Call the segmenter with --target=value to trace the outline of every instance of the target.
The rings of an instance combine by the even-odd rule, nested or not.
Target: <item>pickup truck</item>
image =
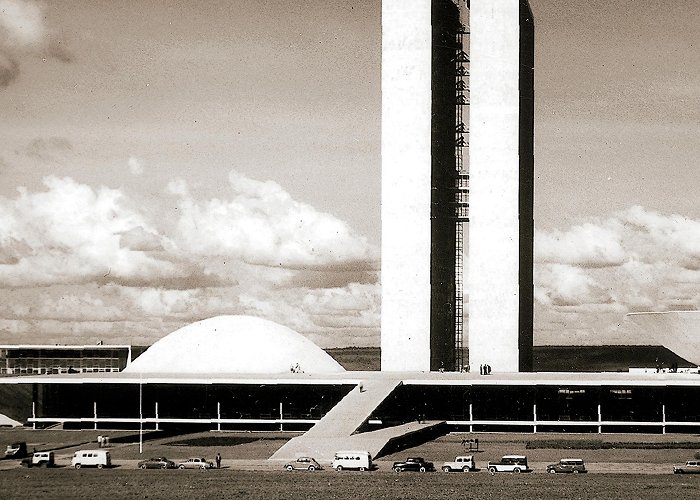
[[[424,472],[429,471],[435,471],[434,466],[432,462],[427,462],[421,457],[409,457],[404,461],[398,462],[394,462],[391,469],[395,472],[412,471]]]
[[[471,472],[476,470],[476,466],[473,455],[469,455],[465,456],[459,456],[455,457],[454,461],[446,462],[442,465],[442,470],[445,472],[459,471],[466,472]]]

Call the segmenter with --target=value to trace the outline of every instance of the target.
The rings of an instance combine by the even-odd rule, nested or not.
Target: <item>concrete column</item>
[[[156,431],[159,430],[159,406],[157,400],[155,403],[155,429]]]
[[[431,229],[431,0],[382,0],[382,134],[381,143],[382,165],[382,264],[381,371],[430,371],[430,271]]]
[[[282,424],[283,416],[283,404],[280,400],[279,406],[279,410],[280,426],[280,431],[283,431],[283,422]]]
[[[489,364],[495,372],[514,372],[530,369],[532,336],[532,196],[533,174],[532,143],[532,68],[528,69],[530,55],[532,23],[526,3],[519,0],[482,1],[471,2],[470,15],[470,171],[469,271],[468,276],[469,314],[469,361],[471,366]]]
[[[666,434],[666,417],[665,404],[662,404],[662,434]]]
[[[470,433],[473,432],[473,407],[471,402],[469,405],[469,418],[470,422],[469,431]]]
[[[96,402],[93,402],[93,407],[94,425],[94,430],[97,430],[98,427],[97,422],[97,406]]]
[[[220,431],[221,431],[221,409],[220,402],[217,402],[217,430]]]
[[[537,403],[533,404],[533,423],[534,421],[533,429],[533,433],[537,433],[537,411],[536,404]]]
[[[602,417],[601,404],[598,404],[598,432],[599,434],[602,433]]]

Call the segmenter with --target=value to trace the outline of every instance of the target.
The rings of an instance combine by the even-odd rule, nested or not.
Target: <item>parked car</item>
[[[488,462],[487,469],[489,473],[494,474],[497,472],[510,472],[514,473],[529,472],[533,471],[528,467],[527,458],[521,455],[507,455],[502,457],[500,461]]]
[[[30,456],[23,458],[20,463],[22,466],[30,468],[33,467],[53,467],[55,464],[54,457],[54,453],[51,451],[43,451],[41,452],[35,452]]]
[[[6,447],[5,458],[23,458],[27,456],[27,449],[26,442],[17,442],[11,444]]]
[[[673,474],[700,474],[700,460],[689,460],[683,465],[677,466],[673,466]]]
[[[586,473],[587,471],[583,460],[574,458],[563,458],[565,459],[560,459],[559,463],[547,465],[546,469],[548,473]]]
[[[294,462],[290,462],[285,464],[284,468],[289,471],[296,470],[306,470],[311,471],[318,470],[322,470],[321,466],[314,458],[310,457],[298,457]]]
[[[422,457],[410,457],[405,460],[406,461],[394,462],[391,469],[395,472],[412,471],[422,472],[433,471],[435,470],[433,463],[425,461]]]
[[[352,469],[362,471],[371,470],[373,465],[371,454],[367,451],[339,451],[335,453],[334,458],[330,466],[337,471],[341,471],[345,469]]]
[[[206,469],[213,468],[213,463],[203,458],[199,457],[193,457],[195,458],[190,458],[183,462],[181,462],[176,466],[180,469]]]
[[[138,467],[142,469],[172,469],[176,467],[176,464],[172,461],[164,457],[158,457],[154,458],[151,458],[138,462]]]
[[[102,468],[111,466],[111,456],[109,451],[103,450],[79,450],[74,453],[71,464],[74,468],[79,469],[82,467],[93,467]]]
[[[444,462],[442,469],[445,472],[459,471],[466,472],[476,471],[476,464],[474,460],[473,455],[468,455],[466,456],[459,456],[455,457],[454,461],[448,462]]]

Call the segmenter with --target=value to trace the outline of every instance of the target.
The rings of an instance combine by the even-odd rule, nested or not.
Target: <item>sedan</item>
[[[284,468],[289,471],[296,470],[306,470],[311,471],[318,470],[322,470],[322,468],[318,462],[314,458],[308,457],[301,457],[296,459],[296,461],[285,464]]]
[[[180,469],[206,469],[213,468],[213,463],[206,460],[206,459],[199,457],[191,458],[187,460],[178,464],[177,467]]]
[[[164,457],[158,457],[154,458],[151,458],[141,461],[137,464],[140,469],[172,469],[176,467],[176,464],[172,461]]]
[[[408,457],[405,461],[401,462],[394,462],[391,469],[395,472],[412,471],[422,472],[431,471],[435,471],[434,466],[432,462],[427,462],[421,457]]]

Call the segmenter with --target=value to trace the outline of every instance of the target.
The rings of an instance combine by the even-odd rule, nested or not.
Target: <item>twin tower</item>
[[[465,5],[457,0],[382,0],[382,275],[381,364],[382,371],[418,371],[455,370],[487,364],[495,371],[510,372],[532,370],[533,320],[533,147],[534,27],[532,13],[526,0],[472,0]],[[468,360],[462,327],[466,302],[468,306]],[[468,261],[466,287],[463,287],[464,261]]]

